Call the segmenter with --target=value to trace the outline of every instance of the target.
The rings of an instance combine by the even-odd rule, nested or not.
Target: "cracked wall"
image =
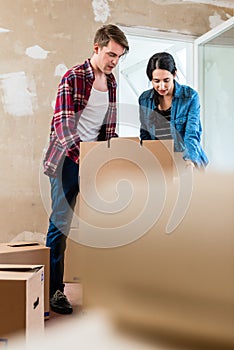
[[[50,123],[53,112],[53,107],[58,83],[65,70],[91,56],[92,50],[92,41],[96,29],[104,23],[112,23],[128,26],[138,26],[199,36],[234,15],[234,1],[188,1],[140,0],[30,0],[0,0],[0,41],[1,45],[0,60],[0,99],[1,126],[0,131],[1,143],[0,202],[1,206],[0,221],[0,241],[4,242],[13,239],[20,231],[45,232],[47,228],[48,215],[43,203],[41,193],[48,191],[46,185],[40,183],[40,170],[42,155],[48,140]]]

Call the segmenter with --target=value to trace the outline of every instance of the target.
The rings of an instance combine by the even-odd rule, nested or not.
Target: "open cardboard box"
[[[79,222],[79,228],[72,226],[67,242],[67,246],[65,254],[65,259],[64,282],[80,282],[83,262],[83,255],[84,245],[99,245],[112,244],[117,246],[126,241],[126,236],[129,235],[128,240],[135,239],[135,233],[130,230],[126,231],[117,232],[115,242],[109,240],[109,234],[107,228],[111,227],[113,229],[121,225],[125,225],[136,217],[140,215],[142,208],[147,200],[148,192],[150,190],[147,176],[154,180],[159,179],[162,184],[161,188],[163,188],[172,181],[175,172],[174,163],[173,140],[157,141],[145,141],[141,144],[139,138],[133,137],[125,138],[114,138],[108,141],[98,142],[82,142],[80,146],[80,188],[81,192],[78,197],[78,202],[75,211],[77,217],[74,221]],[[97,234],[97,226],[102,227],[98,232],[98,242],[96,242]],[[138,227],[139,236],[141,236],[141,232]],[[129,197],[133,197],[129,204]],[[96,196],[96,189],[98,192]]]
[[[114,138],[109,141],[101,142],[87,142],[81,143],[80,150],[80,189],[78,210],[79,220],[79,242],[86,245],[103,247],[107,246],[119,246],[128,242],[135,240],[137,232],[141,236],[145,223],[141,216],[146,207],[150,208],[159,215],[160,207],[165,198],[167,187],[171,185],[174,175],[173,140],[157,141],[144,141],[142,146],[137,138]],[[115,238],[110,235],[109,228],[111,228]],[[124,230],[118,228],[125,226]],[[154,186],[150,185],[154,182]],[[98,243],[96,240],[98,236]]]

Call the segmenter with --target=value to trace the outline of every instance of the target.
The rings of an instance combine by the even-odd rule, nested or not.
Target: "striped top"
[[[172,139],[171,128],[170,124],[171,116],[171,107],[167,110],[166,111],[160,110],[156,107],[152,115],[152,120],[155,124],[155,139],[158,140],[165,140]]]

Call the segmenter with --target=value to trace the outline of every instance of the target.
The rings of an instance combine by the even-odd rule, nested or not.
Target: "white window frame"
[[[222,36],[222,34],[231,30],[232,35],[234,30],[234,17],[231,18],[219,25],[209,31],[203,35],[194,40],[194,87],[199,93],[201,104],[201,119],[203,126],[203,131],[202,144],[206,152],[209,144],[207,132],[212,134],[213,128],[206,126],[205,105],[205,87],[204,64],[205,59],[203,47],[210,42],[215,39],[215,43],[213,42],[211,43],[213,47],[221,48],[230,47],[234,48],[234,43],[233,36],[225,37],[225,43]],[[233,159],[226,159],[226,155],[224,153],[225,157],[222,157],[222,162],[220,159],[213,162],[211,161],[210,168],[214,171],[233,171],[234,167]],[[219,148],[218,145],[214,145],[214,149]],[[224,133],[224,140],[226,136]]]

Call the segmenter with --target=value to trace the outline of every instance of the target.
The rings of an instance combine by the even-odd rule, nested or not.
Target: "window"
[[[233,17],[206,33],[195,41],[195,71],[196,85],[199,92],[202,106],[201,113],[203,125],[203,145],[209,159],[209,169],[217,172],[234,172],[234,159],[233,155],[234,143],[233,133],[234,127],[234,119],[233,106],[234,92],[233,88],[234,72],[233,68],[234,56],[234,17]]]
[[[192,86],[199,92],[201,104],[201,118],[203,129],[202,144],[210,162],[209,169],[217,171],[234,171],[234,159],[231,152],[234,147],[233,130],[234,124],[232,103],[234,95],[232,86],[233,79],[234,39],[234,16],[215,28],[198,38],[187,35],[181,35],[177,33],[163,33],[157,30],[140,28],[122,28],[128,38],[130,46],[130,53],[119,64],[118,68],[119,100],[119,136],[139,136],[139,120],[138,97],[145,90],[151,88],[151,84],[148,80],[145,72],[148,59],[155,53],[161,51],[168,51],[174,56],[178,70],[178,82]]]

